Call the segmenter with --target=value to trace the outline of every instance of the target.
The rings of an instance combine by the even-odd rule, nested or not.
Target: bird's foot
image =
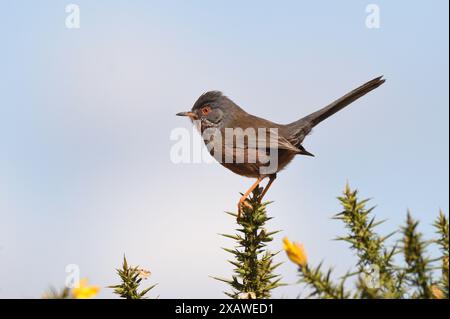
[[[241,217],[243,213],[243,208],[246,207],[249,209],[252,209],[253,207],[247,200],[247,198],[244,198],[240,200],[238,204],[238,215],[237,219],[239,220]]]

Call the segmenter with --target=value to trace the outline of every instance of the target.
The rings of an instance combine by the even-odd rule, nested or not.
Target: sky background
[[[173,164],[170,158],[171,130],[181,127],[191,130],[191,122],[174,114],[189,109],[202,92],[219,88],[249,112],[281,123],[291,122],[318,109],[370,79],[383,74],[388,82],[316,128],[303,145],[317,157],[298,157],[279,177],[266,198],[274,201],[268,213],[275,218],[267,227],[283,230],[269,247],[280,250],[283,235],[304,243],[312,265],[322,260],[342,275],[356,260],[345,244],[332,239],[346,233],[341,223],[330,218],[341,209],[336,199],[348,181],[377,205],[376,216],[388,221],[378,229],[387,234],[403,223],[408,209],[422,222],[420,229],[429,237],[433,235],[432,223],[440,210],[449,211],[449,84],[448,1],[277,1],[99,1],[73,1],[81,8],[81,29],[65,28],[67,1],[0,1],[0,283],[0,297],[39,298],[49,286],[62,287],[66,279],[65,265],[78,264],[83,277],[102,287],[118,282],[114,272],[125,252],[130,263],[150,269],[153,274],[148,283],[160,283],[150,294],[162,298],[220,298],[228,287],[208,276],[231,276],[228,254],[220,249],[234,244],[217,233],[233,233],[236,221],[222,212],[234,210],[240,191],[245,191],[254,181],[233,174],[217,164]],[[279,270],[288,286],[275,290],[274,297],[294,298],[300,293],[295,268],[282,253],[276,259],[285,263]],[[365,8],[368,3],[377,3],[381,10],[381,29],[367,29]],[[114,297],[109,289],[103,288],[99,297]]]

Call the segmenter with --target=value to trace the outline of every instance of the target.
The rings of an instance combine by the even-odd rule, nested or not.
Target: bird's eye
[[[201,109],[202,114],[206,116],[207,115],[211,112],[211,108],[208,106],[204,107]]]

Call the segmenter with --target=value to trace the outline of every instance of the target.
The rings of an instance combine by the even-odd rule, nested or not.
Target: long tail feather
[[[382,85],[385,81],[382,76],[380,76],[366,83],[345,95],[327,106],[291,124],[294,125],[304,123],[312,128],[321,122],[344,108],[356,100]]]

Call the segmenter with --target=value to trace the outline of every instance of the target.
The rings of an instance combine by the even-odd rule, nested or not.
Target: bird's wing
[[[295,146],[285,138],[279,134],[277,129],[264,129],[256,130],[252,128],[244,130],[240,129],[236,129],[232,130],[232,136],[230,131],[225,131],[225,139],[224,144],[226,147],[230,147],[238,149],[281,149],[288,150],[294,153],[301,153],[301,150]]]

